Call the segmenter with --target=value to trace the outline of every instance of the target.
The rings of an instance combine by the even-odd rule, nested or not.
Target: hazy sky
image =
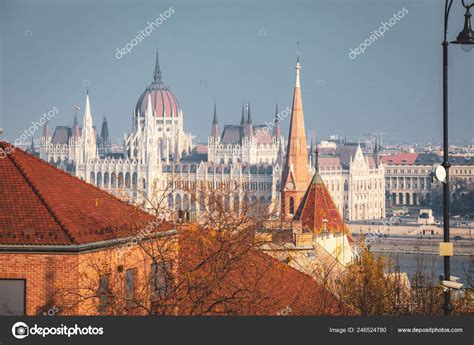
[[[294,72],[296,42],[300,41],[302,97],[307,131],[321,139],[332,134],[356,138],[377,130],[392,133],[385,136],[386,142],[440,141],[442,128],[442,20],[444,0],[411,1],[377,0],[285,1],[91,1],[18,1],[0,0],[1,62],[0,127],[4,127],[4,137],[12,141],[54,106],[60,111],[51,122],[51,126],[72,124],[76,104],[84,108],[86,88],[89,88],[94,123],[100,126],[104,113],[108,118],[111,135],[116,143],[131,129],[132,114],[139,96],[152,80],[156,46],[159,45],[163,79],[178,99],[183,110],[185,130],[198,136],[198,142],[207,141],[212,119],[213,104],[216,99],[220,125],[239,122],[242,101],[250,99],[254,123],[273,119],[276,99],[281,109],[291,106]],[[474,50],[466,54],[458,46],[450,45],[450,131],[452,142],[466,142],[474,139]],[[115,57],[116,49],[123,47],[170,6],[176,12],[120,60]],[[349,58],[350,49],[358,46],[404,6],[408,13],[353,60]],[[449,39],[453,41],[464,24],[464,13],[460,0],[454,0],[450,21]]]

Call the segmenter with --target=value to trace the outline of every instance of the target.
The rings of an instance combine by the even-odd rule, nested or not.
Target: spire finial
[[[300,65],[299,60],[300,62],[300,57],[299,42],[297,42],[297,59],[295,68],[296,70],[296,76],[295,87],[300,87]]]
[[[248,107],[248,115],[247,124],[252,124],[251,112],[250,107],[250,102],[249,100]]]
[[[299,63],[300,57],[300,52],[301,54],[299,47],[299,42],[297,42],[296,54],[297,58],[297,63]]]
[[[154,74],[154,81],[157,82],[161,82],[161,78],[162,76],[159,63],[159,57],[158,48],[157,46],[156,54],[156,58]]]
[[[217,113],[216,106],[216,102],[214,102],[214,113],[213,120],[213,124],[218,124]]]
[[[314,153],[315,153],[315,171],[319,172],[318,164],[319,156],[319,150],[317,141],[316,141]]]
[[[241,125],[244,125],[246,123],[245,114],[245,107],[243,102],[242,105],[242,110],[241,121]]]

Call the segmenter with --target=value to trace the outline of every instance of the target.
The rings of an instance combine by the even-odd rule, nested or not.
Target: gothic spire
[[[248,113],[247,124],[252,124],[251,112],[250,107],[250,103],[249,101],[247,111]]]
[[[308,153],[305,129],[300,83],[299,77],[300,73],[299,55],[298,54],[296,65],[296,81],[294,89],[292,109],[289,134],[287,144],[287,152],[282,177],[281,191],[282,193],[282,214],[283,218],[291,218],[294,214],[299,202],[303,196],[307,188],[310,178],[308,166]]]
[[[158,49],[157,47],[156,54],[156,58],[154,74],[154,81],[158,83],[160,83],[162,82],[161,77],[162,79],[162,75],[159,63],[159,56]]]
[[[218,120],[217,116],[216,103],[214,103],[214,113],[213,120],[211,128],[211,132],[210,136],[217,140],[217,139],[219,136]]]
[[[89,92],[87,89],[86,96],[85,112],[84,115],[83,124],[84,128],[85,126],[90,124],[91,127],[92,125],[92,118],[90,106]]]
[[[213,120],[213,124],[218,124],[217,114],[216,107],[216,101],[214,104],[214,111]]]
[[[242,105],[242,109],[241,120],[241,124],[242,126],[246,124],[245,113],[245,106],[243,102]]]
[[[102,142],[104,145],[110,141],[110,140],[107,120],[104,114],[101,130],[101,134],[100,138]]]
[[[80,107],[78,106],[75,107],[75,112],[73,124],[72,129],[72,137],[77,138],[81,137],[80,136],[80,132],[79,125],[77,117],[77,111],[80,110]]]
[[[52,137],[50,128],[49,127],[49,119],[44,126],[43,129],[42,137],[46,139],[47,140]]]
[[[274,123],[273,136],[274,137],[278,139],[280,139],[281,135],[280,122],[280,120],[278,116],[279,114],[278,108],[278,104],[277,102],[276,106]]]

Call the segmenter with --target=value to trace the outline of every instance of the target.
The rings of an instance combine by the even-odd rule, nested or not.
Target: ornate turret
[[[104,154],[110,152],[111,144],[111,139],[109,133],[107,120],[105,116],[104,115],[101,129],[100,142],[100,150],[102,154]]]

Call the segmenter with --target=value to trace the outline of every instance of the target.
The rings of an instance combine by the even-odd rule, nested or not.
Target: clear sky
[[[4,137],[12,141],[54,106],[60,111],[51,121],[51,126],[72,124],[75,105],[84,108],[86,88],[90,89],[91,104],[94,123],[100,126],[103,115],[107,116],[112,140],[118,142],[131,128],[133,111],[138,98],[152,79],[156,46],[159,45],[163,79],[178,99],[183,110],[185,130],[198,136],[198,142],[207,141],[212,119],[213,104],[216,99],[220,125],[239,122],[242,100],[250,100],[254,123],[273,119],[276,99],[281,110],[291,105],[294,74],[296,42],[300,41],[302,95],[307,132],[321,139],[332,134],[356,138],[377,130],[386,132],[385,141],[395,143],[441,141],[442,123],[442,28],[444,4],[442,0],[397,1],[393,0],[265,1],[96,1],[22,1],[0,0],[1,62],[0,127],[4,127]],[[458,46],[450,45],[450,134],[453,143],[472,142],[474,135],[474,50],[466,54]],[[123,47],[152,21],[172,6],[175,13],[119,60],[115,57],[116,49]],[[404,6],[407,14],[353,60],[349,58],[350,49],[358,46]],[[464,24],[464,13],[460,0],[454,0],[450,21],[449,39],[453,41]]]

